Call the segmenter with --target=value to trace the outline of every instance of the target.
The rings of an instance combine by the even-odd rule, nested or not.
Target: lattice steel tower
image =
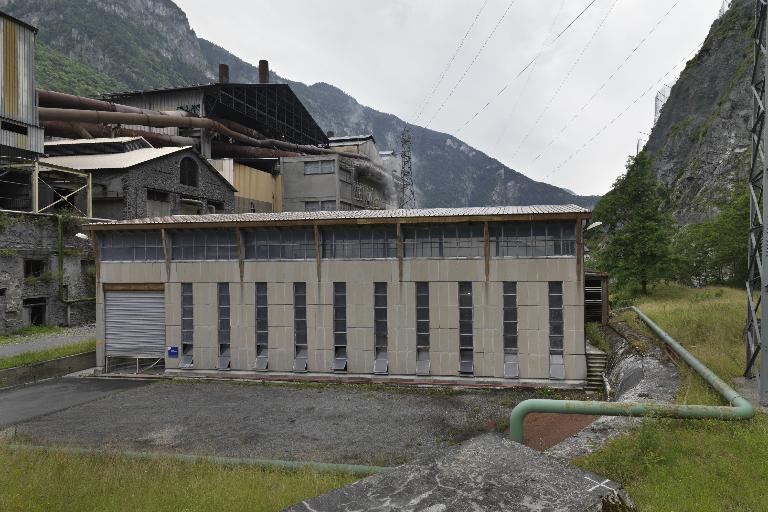
[[[750,193],[750,229],[748,235],[748,277],[746,285],[747,297],[747,320],[744,333],[746,351],[745,376],[751,375],[759,356],[758,382],[759,400],[762,405],[768,405],[768,352],[765,335],[768,324],[768,283],[763,274],[768,268],[768,254],[765,218],[768,213],[768,197],[764,194],[768,188],[768,161],[765,154],[768,131],[765,127],[766,115],[766,80],[768,65],[768,53],[766,53],[766,33],[768,21],[766,0],[755,0],[754,61],[751,80],[751,86],[754,98],[751,137],[752,146],[748,185]]]
[[[409,127],[405,126],[401,134],[400,142],[401,170],[401,187],[398,208],[416,208],[416,202],[413,184],[411,148],[411,135]]]

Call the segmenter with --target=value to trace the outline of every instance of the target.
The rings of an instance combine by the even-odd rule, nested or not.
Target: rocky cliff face
[[[229,63],[232,82],[257,82],[257,69],[221,48],[196,36],[183,11],[170,0],[0,0],[0,8],[40,28],[38,41],[44,44],[48,58],[45,66],[38,65],[38,80],[51,88],[65,92],[75,92],[73,84],[79,84],[80,90],[94,91],[74,77],[55,75],[59,70],[52,64],[68,58],[88,66],[102,83],[119,83],[130,89],[157,88],[209,82],[216,76],[219,63]],[[412,126],[414,178],[420,207],[514,204],[572,203],[592,207],[598,198],[594,196],[577,196],[563,189],[532,180],[456,138],[443,133]],[[398,150],[399,135],[406,123],[395,116],[366,107],[338,88],[323,82],[309,86],[272,74],[273,81],[288,83],[323,129],[346,135],[373,133],[380,149]],[[60,58],[51,52],[63,53]]]
[[[657,122],[652,131],[646,147],[652,158],[654,170],[669,194],[664,207],[670,210],[680,224],[696,223],[718,213],[718,206],[729,199],[734,189],[745,182],[749,166],[750,142],[749,132],[752,110],[752,96],[749,88],[753,61],[751,42],[753,23],[753,0],[735,0],[729,10],[712,25],[710,32],[697,56],[689,62],[674,86]]]

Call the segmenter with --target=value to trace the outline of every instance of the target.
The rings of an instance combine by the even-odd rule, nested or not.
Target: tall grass
[[[244,511],[253,512],[277,511],[308,498],[349,483],[359,478],[352,475],[321,472],[306,469],[291,471],[266,469],[249,466],[235,466],[204,462],[188,462],[171,459],[139,459],[111,454],[75,454],[54,449],[42,451],[18,450],[0,444],[0,509],[4,512],[136,511],[151,512],[156,511],[205,512],[214,510],[232,512]]]
[[[86,340],[84,341],[55,347],[39,351],[25,352],[14,356],[4,357],[0,357],[0,369],[11,368],[21,366],[28,366],[37,363],[63,357],[95,350],[96,340]]]
[[[768,511],[763,484],[768,478],[768,416],[759,413],[754,420],[743,422],[703,420],[646,419],[637,431],[616,438],[593,455],[574,461],[577,465],[623,483],[642,511],[706,511]],[[720,287],[692,289],[671,285],[655,288],[650,297],[644,297],[638,305],[649,317],[722,378],[730,383],[743,372],[743,348],[741,337],[746,307],[744,291]],[[679,403],[722,404],[722,399],[696,374],[681,363],[681,384],[678,396]],[[635,328],[653,336],[631,313],[622,313],[621,317]]]

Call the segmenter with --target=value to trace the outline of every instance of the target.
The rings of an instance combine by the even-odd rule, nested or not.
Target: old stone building
[[[50,214],[0,212],[0,333],[17,330],[28,325],[72,325],[92,321],[94,317],[95,277],[95,264],[90,240],[75,236],[80,230],[80,220],[70,215],[59,216]]]
[[[48,157],[41,159],[42,163],[65,166],[91,173],[93,185],[93,217],[116,220],[179,214],[226,213],[234,211],[234,187],[210,163],[191,147],[177,147],[155,148],[140,137],[131,138],[66,140],[46,143],[45,150]]]

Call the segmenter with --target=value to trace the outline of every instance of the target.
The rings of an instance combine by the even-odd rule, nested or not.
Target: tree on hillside
[[[747,278],[747,235],[749,228],[749,193],[744,187],[734,192],[730,200],[725,204],[720,206],[720,213],[715,217],[695,225],[686,226],[675,237],[674,246],[677,257],[676,279],[689,285],[702,286],[715,283],[737,285],[743,285]]]
[[[673,222],[670,215],[660,210],[662,199],[657,181],[651,170],[650,161],[645,151],[634,157],[630,157],[627,164],[627,172],[616,180],[611,190],[598,202],[593,215],[594,220],[603,222],[602,237],[598,241],[595,253],[597,265],[616,279],[620,288],[639,288],[643,294],[647,293],[649,284],[672,275],[672,264],[671,247]]]

